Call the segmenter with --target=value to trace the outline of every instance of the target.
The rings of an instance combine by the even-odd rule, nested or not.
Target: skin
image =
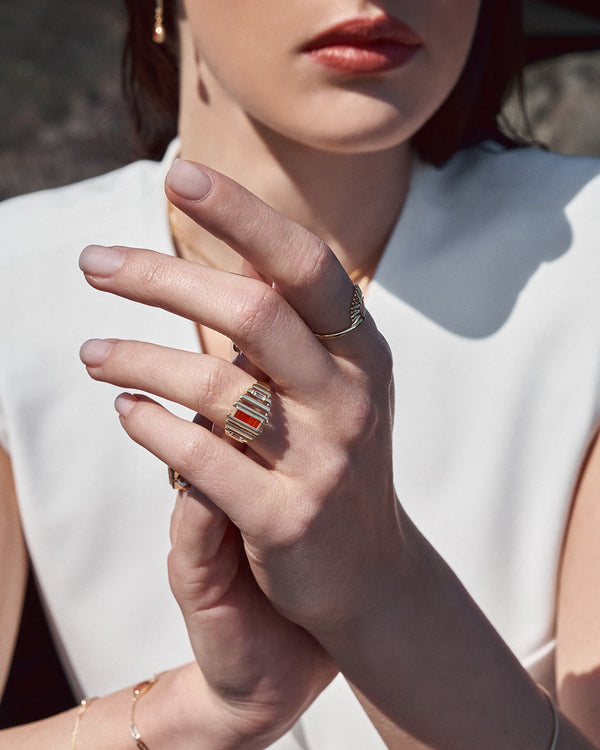
[[[598,544],[598,531],[600,527],[600,441],[596,435],[582,470],[566,538],[560,580],[557,622],[557,682],[560,689],[560,701],[565,710],[579,726],[583,727],[596,744],[600,744],[600,712],[598,708],[598,697],[600,693],[600,607],[597,594],[600,571],[600,552]]]
[[[3,604],[0,608],[0,695],[3,690],[10,666],[11,657],[19,625],[19,617],[23,602],[28,568],[27,554],[21,528],[17,500],[9,458],[4,450],[0,449],[0,569],[4,572],[0,579],[0,600]]]
[[[264,139],[268,148],[273,134],[293,141],[295,145],[335,153],[361,154],[396,147],[410,138],[444,101],[462,70],[475,28],[479,6],[478,0],[425,0],[417,4],[404,2],[370,3],[353,0],[311,0],[283,5],[275,0],[252,4],[239,0],[226,3],[184,1],[185,14],[186,54],[193,51],[196,70],[190,71],[201,80],[204,98],[192,97],[189,102],[199,117],[205,106],[212,108],[216,115],[226,114],[224,135],[241,133],[249,143],[256,139]],[[384,74],[366,76],[343,74],[322,67],[300,52],[304,45],[318,34],[342,21],[355,17],[376,18],[387,12],[409,25],[422,39],[422,47],[409,63]],[[237,109],[237,122],[230,114]]]
[[[182,23],[182,155],[225,172],[251,192],[216,172],[178,166],[167,179],[167,195],[178,208],[187,247],[200,247],[223,271],[245,272],[250,278],[198,266],[191,250],[178,260],[142,250],[118,249],[109,274],[107,249],[87,250],[81,265],[91,286],[186,316],[198,323],[204,354],[188,354],[136,342],[91,342],[81,352],[91,377],[178,400],[204,415],[195,425],[178,420],[146,397],[123,395],[116,404],[128,434],[194,482],[194,493],[179,496],[173,517],[169,578],[187,624],[198,664],[169,674],[140,702],[140,722],[159,747],[261,748],[285,731],[338,671],[342,669],[389,747],[546,747],[550,738],[549,706],[453,576],[404,515],[391,482],[391,425],[393,401],[389,352],[370,319],[352,334],[323,346],[309,331],[343,329],[353,288],[346,274],[381,252],[409,186],[411,136],[447,96],[466,57],[479,5],[473,0],[371,3],[354,0],[244,3],[189,0]],[[306,62],[296,51],[306,40],[335,23],[358,14],[376,15],[383,10],[399,15],[424,38],[423,49],[406,68],[368,80],[343,80]],[[254,381],[258,369],[273,379],[276,395],[271,424],[244,452],[220,435],[224,416],[231,403]],[[130,690],[96,702],[81,725],[96,748],[130,746],[113,716],[127,712]],[[0,734],[0,747],[62,746],[74,719],[73,712],[32,727]],[[587,628],[566,638],[564,671],[585,654],[585,665],[600,663]],[[591,748],[563,717],[558,748]],[[581,560],[577,529],[589,519],[586,510],[573,516],[569,560]],[[341,399],[353,405],[354,423],[341,428],[334,407]],[[214,355],[228,354],[230,337],[247,353],[235,366]],[[585,471],[586,478],[599,474],[597,456]],[[573,576],[566,576],[563,591],[573,591]],[[363,550],[359,565],[353,550]]]
[[[217,533],[218,552],[211,564],[218,575],[224,554],[230,573],[210,588],[228,607],[240,584],[247,592],[246,561],[256,582],[253,610],[264,595],[278,614],[309,632],[347,677],[389,747],[543,747],[549,740],[549,705],[451,573],[405,516],[393,491],[389,453],[391,421],[391,366],[388,349],[369,319],[352,334],[323,346],[309,331],[318,322],[332,331],[342,323],[337,306],[307,303],[309,288],[319,301],[326,291],[341,298],[351,296],[351,282],[333,255],[318,238],[274,212],[224,176],[210,171],[208,192],[193,201],[193,167],[178,164],[167,178],[168,195],[203,225],[239,250],[265,281],[229,275],[144,250],[90,248],[80,260],[88,282],[96,288],[164,308],[235,337],[249,359],[275,382],[278,417],[244,453],[206,428],[176,418],[146,397],[123,395],[116,401],[122,424],[132,438],[179,471],[219,508],[204,534]],[[229,400],[254,381],[234,364],[135,342],[113,342],[108,351],[94,342],[85,346],[82,356],[92,377],[145,390],[184,403],[221,428]],[[202,650],[215,651],[202,624],[208,612],[181,594],[199,580],[172,564],[171,581],[185,617],[200,665],[207,659]],[[562,717],[560,747],[585,748],[592,746]],[[234,563],[221,512],[236,526],[242,539]],[[353,420],[341,422],[335,418],[339,400],[353,404]],[[291,248],[304,247],[302,258],[278,243],[284,229]],[[245,227],[253,216],[262,230],[249,237]],[[203,534],[186,523],[187,532],[197,545]],[[209,367],[204,390],[197,373]],[[281,441],[281,424],[287,433],[284,446]],[[224,396],[234,380],[237,387]]]
[[[407,192],[411,163],[410,138],[446,98],[459,76],[469,50],[479,10],[479,0],[426,0],[420,3],[392,2],[374,4],[360,0],[249,3],[239,0],[225,3],[185,2],[181,29],[182,71],[180,125],[182,157],[206,164],[227,174],[277,210],[314,232],[330,247],[348,271],[367,265],[384,247]],[[300,49],[317,34],[350,17],[379,17],[384,11],[406,22],[424,40],[421,48],[408,65],[377,76],[352,77],[333,73],[302,55]],[[239,271],[240,259],[229,247],[182,215],[179,222],[190,247],[198,247],[222,269]],[[361,210],[367,200],[369,211]]]

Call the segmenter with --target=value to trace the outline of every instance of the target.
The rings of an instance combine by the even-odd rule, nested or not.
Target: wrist
[[[327,634],[322,643],[352,686],[388,745],[394,746],[395,731],[407,732],[429,747],[547,748],[551,715],[545,698],[482,613],[446,563],[408,520],[403,529],[403,565],[389,571],[390,581],[386,600],[378,594],[364,610],[364,615]]]
[[[301,623],[323,646],[338,665],[339,649],[347,648],[350,657],[356,654],[357,645],[377,643],[382,630],[394,629],[397,633],[399,613],[408,612],[422,596],[419,580],[424,564],[420,536],[408,518],[403,517],[403,511],[394,495],[394,510],[388,514],[384,526],[376,536],[376,543],[362,546],[359,557],[360,570],[350,575],[352,585],[342,604],[327,612],[328,616],[309,623]]]
[[[279,728],[274,718],[270,722],[262,708],[254,716],[244,701],[227,700],[210,687],[196,663],[192,663],[163,674],[150,693],[140,700],[136,713],[136,722],[143,739],[151,750],[260,750],[273,742],[284,733],[286,728]]]
[[[153,689],[140,699],[136,709],[135,722],[142,738],[150,750],[214,750],[228,750],[234,746],[229,743],[229,729],[224,725],[219,732],[219,718],[214,709],[210,695],[197,664],[192,663],[164,673]]]

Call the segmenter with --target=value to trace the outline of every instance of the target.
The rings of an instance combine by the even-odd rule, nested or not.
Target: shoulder
[[[492,142],[488,142],[480,146],[460,152],[440,171],[441,180],[475,202],[486,206],[488,197],[495,201],[496,210],[501,210],[503,206],[520,207],[527,210],[538,209],[545,214],[568,207],[574,202],[585,203],[591,208],[592,201],[597,203],[600,192],[600,158],[562,155],[531,147],[505,149]]]
[[[156,192],[161,189],[162,166],[158,162],[138,161],[108,174],[63,187],[30,194],[11,199],[0,204],[0,254],[14,258],[17,251],[20,255],[32,253],[45,255],[49,246],[63,245],[65,241],[71,242],[86,238],[84,242],[102,242],[102,236],[109,234],[111,227],[137,221],[154,201]]]
[[[92,295],[78,268],[78,258],[84,247],[91,244],[143,247],[170,253],[171,245],[163,181],[168,165],[166,158],[161,162],[139,161],[105,175],[67,186],[11,199],[0,206],[0,318],[15,320],[14,330],[3,330],[3,340],[12,340],[21,331],[40,328],[40,322],[35,320],[42,309],[57,322],[70,326],[73,318],[82,315],[82,310],[105,309],[106,304],[100,301],[101,295]],[[112,300],[111,309],[119,307]]]
[[[391,243],[395,250],[389,256],[387,288],[447,329],[465,336],[480,337],[504,329],[510,323],[547,341],[559,325],[570,334],[588,320],[600,321],[600,297],[596,291],[600,274],[600,159],[563,156],[534,149],[504,150],[491,145],[462,151],[440,169],[417,162],[409,194]],[[591,346],[597,346],[600,327],[595,326]]]
[[[534,148],[505,149],[489,141],[481,146],[461,151],[441,168],[417,164],[414,194],[420,211],[428,213],[433,224],[447,237],[449,231],[463,238],[471,236],[476,243],[484,243],[497,252],[506,247],[529,247],[542,244],[556,249],[556,254],[561,254],[577,240],[576,246],[581,247],[582,240],[589,248],[596,245],[600,229],[600,158],[565,156]]]

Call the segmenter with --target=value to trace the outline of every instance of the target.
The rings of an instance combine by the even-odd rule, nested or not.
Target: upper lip
[[[336,45],[345,45],[349,46],[389,41],[408,46],[419,46],[423,43],[420,38],[411,28],[401,21],[393,17],[379,16],[374,18],[358,17],[340,23],[320,33],[313,38],[303,47],[304,52]]]

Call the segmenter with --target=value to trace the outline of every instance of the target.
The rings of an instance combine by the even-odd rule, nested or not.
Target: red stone
[[[247,424],[251,427],[256,429],[260,426],[261,422],[255,418],[251,416],[240,410],[237,410],[234,415],[235,418]]]

